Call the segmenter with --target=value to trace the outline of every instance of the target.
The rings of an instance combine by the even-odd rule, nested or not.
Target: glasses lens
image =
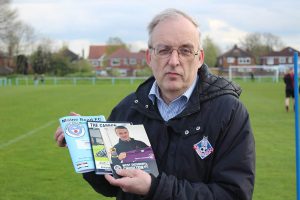
[[[191,57],[193,54],[193,49],[186,47],[180,47],[178,50],[179,54],[183,56],[184,57]]]
[[[162,57],[166,57],[170,55],[172,50],[171,49],[170,47],[166,46],[157,46],[159,47],[155,48],[155,54]]]
[[[181,59],[186,59],[193,58],[195,54],[193,49],[192,47],[188,47],[182,46],[177,49],[173,48],[169,46],[161,45],[159,45],[155,48],[153,48],[155,55],[162,58],[166,58],[170,56],[174,50],[176,50],[178,54]]]

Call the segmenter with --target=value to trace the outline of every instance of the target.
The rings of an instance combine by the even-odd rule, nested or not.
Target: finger
[[[118,186],[118,184],[116,182],[117,179],[116,179],[112,176],[108,174],[105,174],[104,176],[107,181],[112,185]]]
[[[67,146],[66,145],[66,143],[65,138],[63,133],[62,133],[57,137],[57,141],[56,139],[58,146],[63,147]]]
[[[60,136],[60,138],[59,136],[57,142],[58,146],[62,147],[66,146],[65,140],[64,136]]]
[[[81,115],[75,112],[70,112],[69,115],[72,116],[79,116]]]
[[[55,134],[55,138],[53,138],[57,141],[58,138],[63,132],[62,128],[59,126],[56,131]]]
[[[119,176],[132,178],[136,175],[137,171],[134,169],[118,169],[120,170],[116,170],[116,172]]]

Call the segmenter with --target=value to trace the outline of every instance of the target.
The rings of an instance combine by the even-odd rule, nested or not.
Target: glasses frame
[[[189,59],[195,58],[196,55],[199,55],[200,49],[196,50],[198,51],[192,50],[193,54],[192,52],[191,56],[185,56],[181,54],[178,50],[181,48],[182,48],[182,46],[177,48],[172,47],[170,49],[170,53],[165,55],[165,56],[157,54],[157,48],[155,48],[151,46],[149,46],[149,49],[154,52],[155,56],[159,57],[160,58],[169,58],[172,54],[174,50],[176,50],[179,57],[180,58],[188,59],[191,58]],[[170,46],[165,45],[167,46],[165,47],[170,47]]]

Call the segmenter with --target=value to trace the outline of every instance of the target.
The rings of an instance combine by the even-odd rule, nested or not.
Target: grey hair
[[[197,29],[199,33],[199,48],[201,48],[201,44],[200,40],[201,38],[201,34],[198,23],[192,17],[181,11],[176,9],[170,8],[161,12],[155,16],[149,24],[147,28],[148,30],[148,34],[149,38],[148,41],[148,45],[150,48],[152,41],[152,33],[155,28],[158,24],[166,19],[175,18],[179,16],[181,16],[185,18],[193,24]]]

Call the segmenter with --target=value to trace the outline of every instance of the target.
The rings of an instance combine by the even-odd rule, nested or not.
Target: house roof
[[[106,45],[91,45],[89,48],[89,54],[88,59],[98,59],[105,53]]]
[[[300,53],[298,50],[297,50],[291,47],[287,47],[285,48],[280,51],[273,51],[268,54],[264,55],[264,57],[269,57],[284,56],[293,56],[294,52],[298,52],[299,55]]]
[[[130,52],[130,51],[124,48],[121,48],[117,50],[111,54],[108,58],[108,59],[115,58],[134,58],[138,60],[141,60],[145,58],[145,51],[134,52]]]
[[[129,58],[131,54],[128,50],[124,48],[119,48],[121,49],[118,49],[112,53],[112,54],[108,56],[109,59],[114,58]]]
[[[219,56],[220,57],[252,57],[252,55],[248,52],[243,50],[236,45],[234,45],[234,47],[230,50]]]
[[[143,50],[142,50],[138,52],[131,53],[133,58],[135,58],[139,60],[145,59],[145,54],[147,53]]]
[[[112,49],[114,50],[115,49],[121,49],[119,48],[123,49],[124,47],[124,45],[91,45],[89,49],[89,54],[88,59],[98,59],[102,57],[102,56],[108,52],[108,54],[110,54]]]
[[[79,56],[70,50],[66,48],[67,49],[64,49],[62,53],[63,53],[64,56],[69,58],[71,61],[78,60],[79,58]]]

